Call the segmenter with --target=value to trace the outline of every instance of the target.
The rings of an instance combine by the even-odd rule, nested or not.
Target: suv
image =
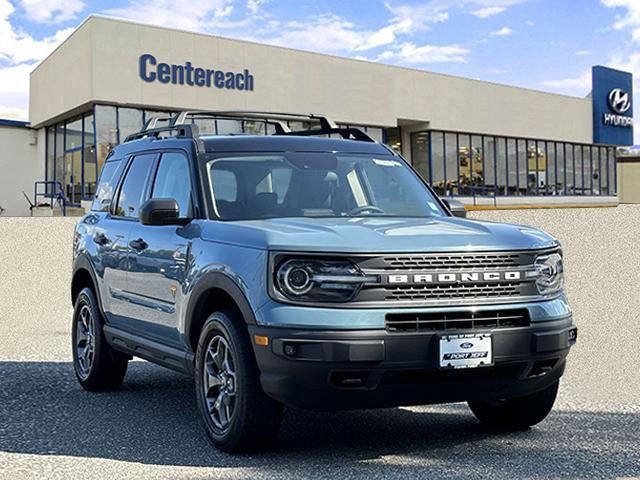
[[[92,211],[79,221],[75,230],[71,293],[74,306],[72,340],[75,373],[83,388],[93,391],[118,389],[133,355],[195,377],[197,405],[209,438],[222,450],[236,452],[263,446],[277,433],[284,405],[320,410],[355,409],[465,401],[483,424],[508,429],[526,428],[543,420],[553,407],[568,353],[578,334],[563,289],[563,268],[560,244],[548,234],[530,227],[466,220],[463,213],[437,197],[431,188],[398,154],[356,129],[338,127],[326,117],[306,117],[320,127],[291,132],[284,121],[299,117],[281,114],[265,119],[265,135],[203,135],[225,119],[256,121],[259,115],[245,112],[184,112],[173,118],[159,120],[112,150],[104,163]]]

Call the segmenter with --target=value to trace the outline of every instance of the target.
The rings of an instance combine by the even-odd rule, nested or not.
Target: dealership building
[[[502,203],[524,202],[614,204],[623,199],[618,190],[620,170],[616,157],[616,148],[633,142],[632,74],[600,66],[593,67],[593,89],[587,98],[578,98],[423,71],[140,24],[92,15],[31,73],[29,123],[0,120],[0,203],[5,215],[29,215],[29,206],[21,191],[33,201],[35,181],[54,182],[39,186],[65,198],[66,205],[79,205],[93,196],[102,164],[110,149],[155,117],[183,110],[236,110],[325,114],[341,125],[356,126],[400,152],[441,195],[465,198],[467,202],[485,199]],[[210,125],[212,134],[269,134],[271,126],[257,119],[220,119]],[[635,168],[627,174],[627,180],[640,181]],[[301,122],[289,122],[292,130],[309,127]]]

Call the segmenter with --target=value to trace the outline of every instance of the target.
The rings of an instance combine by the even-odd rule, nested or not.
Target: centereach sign
[[[175,84],[202,87],[254,91],[254,78],[246,68],[241,72],[226,71],[200,67],[195,67],[188,61],[181,65],[159,62],[152,54],[146,53],[139,56],[139,75],[142,80],[149,83],[157,81],[166,84]]]

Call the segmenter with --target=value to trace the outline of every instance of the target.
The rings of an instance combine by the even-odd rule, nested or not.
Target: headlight
[[[348,261],[332,260],[291,259],[282,263],[276,268],[275,283],[278,290],[290,300],[315,302],[345,302],[351,300],[359,291],[365,283],[378,281],[378,276],[365,275],[352,263]]]
[[[539,293],[545,295],[553,294],[559,292],[563,287],[564,280],[562,256],[558,253],[554,253],[537,257],[534,264],[537,275],[536,279],[536,283]]]

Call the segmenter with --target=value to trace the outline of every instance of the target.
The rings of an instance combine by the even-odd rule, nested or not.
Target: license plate
[[[492,352],[492,338],[490,334],[462,334],[458,335],[445,335],[440,337],[439,348],[439,364],[440,368],[473,368],[492,365],[493,361]]]

